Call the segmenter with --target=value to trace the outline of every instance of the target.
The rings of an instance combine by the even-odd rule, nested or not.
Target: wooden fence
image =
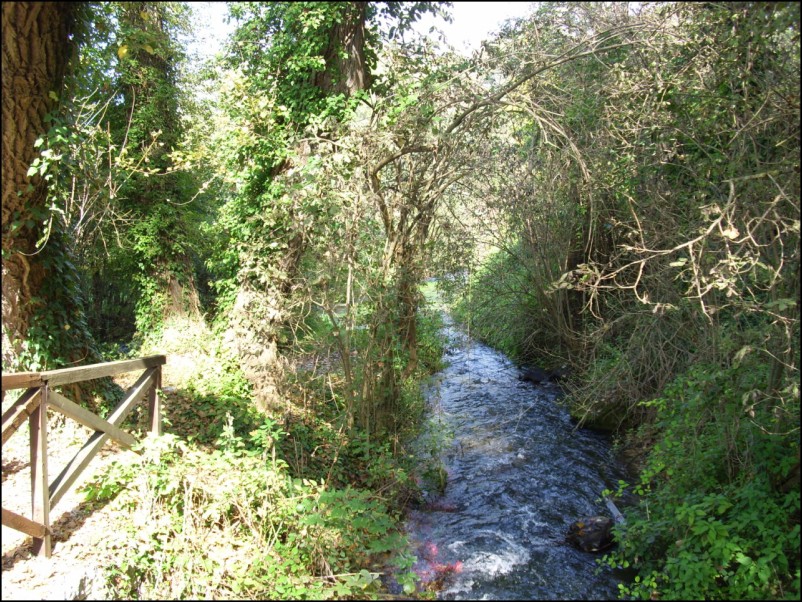
[[[151,432],[161,434],[161,411],[158,391],[161,386],[161,367],[167,362],[164,354],[141,358],[42,372],[2,374],[2,398],[7,390],[25,389],[22,395],[2,416],[2,446],[27,419],[30,426],[30,452],[32,519],[2,508],[2,524],[32,536],[34,552],[49,558],[52,550],[50,512],[109,438],[128,448],[137,440],[119,427],[133,408],[144,399],[148,400]],[[106,420],[101,418],[55,391],[54,387],[130,372],[145,370]],[[48,429],[47,409],[58,411],[95,431],[52,483],[48,481],[47,440]]]

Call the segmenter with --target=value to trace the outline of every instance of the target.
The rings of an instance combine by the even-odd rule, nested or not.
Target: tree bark
[[[330,95],[343,93],[349,96],[369,86],[369,73],[366,66],[365,49],[366,2],[349,2],[344,4],[342,21],[333,25],[329,39],[329,43],[324,54],[327,69],[315,78],[315,84]]]
[[[37,176],[29,178],[26,173],[37,154],[34,141],[46,131],[44,120],[46,114],[54,108],[56,101],[53,97],[60,92],[69,54],[68,50],[74,3],[65,2],[2,2],[2,291],[3,361],[4,365],[19,353],[21,344],[25,339],[35,307],[33,303],[48,273],[48,269],[36,256],[36,244],[43,234],[43,219],[46,214],[47,189],[44,181]]]

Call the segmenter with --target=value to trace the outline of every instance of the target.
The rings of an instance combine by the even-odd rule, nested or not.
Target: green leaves
[[[210,452],[173,436],[145,439],[141,455],[132,454],[123,462],[114,463],[86,487],[88,497],[105,501],[126,492],[129,513],[139,521],[139,528],[109,544],[116,546],[121,559],[151,597],[164,597],[176,582],[185,583],[185,597],[208,596],[211,591],[218,597],[231,597],[315,599],[369,595],[381,586],[377,574],[366,566],[371,556],[405,548],[407,540],[394,530],[395,522],[387,513],[386,508],[367,491],[330,489],[313,480],[291,478],[285,466],[266,464],[257,456],[239,454],[233,443],[239,436],[229,419],[226,449]],[[218,573],[224,561],[229,576],[221,580]],[[269,431],[275,424],[268,420],[263,426]],[[326,574],[320,574],[318,566],[327,566]],[[125,582],[114,581],[113,587],[125,586]]]
[[[748,425],[741,422],[742,409],[741,394],[755,385],[756,374],[746,365],[750,356],[744,352],[741,363],[723,373],[702,365],[665,389],[663,398],[648,405],[660,412],[660,433],[634,490],[641,497],[640,516],[629,517],[622,534],[620,550],[607,559],[614,564],[632,563],[637,566],[641,577],[627,591],[636,597],[649,598],[656,587],[664,596],[674,598],[704,597],[716,599],[778,597],[799,557],[798,529],[788,529],[788,516],[798,510],[798,490],[788,499],[769,484],[772,471],[786,474],[773,457],[784,457],[798,443],[782,442],[755,426],[754,413],[761,411],[753,396],[749,395],[753,420]],[[750,471],[734,475],[724,470],[725,451],[750,449],[755,463]],[[660,575],[656,582],[644,576]],[[731,429],[734,423],[742,425],[736,430]]]

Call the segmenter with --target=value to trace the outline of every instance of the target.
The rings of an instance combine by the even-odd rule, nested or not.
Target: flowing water
[[[567,411],[555,402],[560,390],[555,384],[536,385],[518,380],[519,370],[505,355],[471,339],[446,319],[448,367],[434,377],[426,392],[432,411],[429,429],[418,441],[419,458],[434,453],[441,457],[448,476],[444,491],[427,491],[427,505],[410,513],[407,529],[419,560],[415,568],[424,581],[444,578],[440,599],[616,599],[619,576],[609,568],[596,565],[596,555],[577,550],[563,541],[570,524],[579,518],[609,513],[600,499],[601,492],[627,477],[614,458],[607,436],[575,427]]]

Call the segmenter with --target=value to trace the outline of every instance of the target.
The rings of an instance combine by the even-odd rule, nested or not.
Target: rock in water
[[[576,521],[569,528],[566,540],[580,549],[587,552],[596,552],[604,550],[610,547],[613,543],[612,528],[614,524],[613,520],[604,516],[595,516]]]
[[[570,376],[571,372],[570,368],[566,365],[563,365],[549,372],[549,380],[555,382],[564,381]]]
[[[540,384],[549,380],[549,374],[545,371],[538,367],[535,366],[524,369],[519,376],[520,380],[528,381],[534,384]]]

